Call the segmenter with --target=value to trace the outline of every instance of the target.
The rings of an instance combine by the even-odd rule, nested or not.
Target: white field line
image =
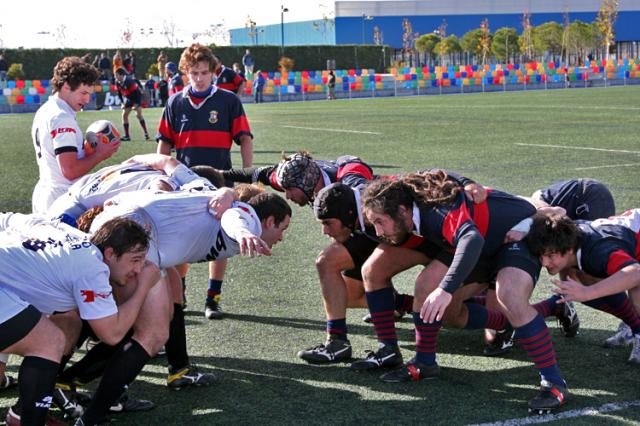
[[[622,410],[630,408],[640,407],[640,400],[604,404],[597,407],[588,407],[552,414],[540,416],[531,416],[490,423],[474,424],[468,426],[516,426],[538,424],[561,420],[587,416],[593,416],[605,413]]]
[[[640,164],[640,163],[629,163],[627,164],[607,165],[602,166],[598,166],[584,167],[574,168],[574,170],[590,170],[604,168],[609,168],[626,167],[630,167],[639,166]]]
[[[307,130],[322,131],[330,132],[347,133],[367,134],[374,135],[383,135],[379,132],[361,131],[341,129],[319,128],[296,126],[285,125],[281,127],[287,128]]]
[[[433,104],[421,106],[422,107],[432,109],[504,109],[505,107],[501,105],[486,104],[482,105],[467,105],[463,106],[453,105],[448,105]],[[571,106],[571,109],[581,110],[604,111],[627,111],[631,112],[636,111],[640,111],[640,107],[636,107],[630,106],[626,107],[616,106]],[[534,105],[527,105],[511,104],[507,107],[510,109],[519,109],[542,110],[558,109],[567,110],[567,107],[563,105],[542,105],[538,106]],[[416,107],[412,105],[398,106],[394,106],[394,109],[413,109]]]
[[[569,149],[576,150],[585,150],[605,152],[623,153],[636,154],[640,154],[640,151],[619,150],[611,149],[598,148],[588,147],[566,146],[561,145],[543,144],[514,143],[514,145],[523,146],[539,147],[552,148]]]

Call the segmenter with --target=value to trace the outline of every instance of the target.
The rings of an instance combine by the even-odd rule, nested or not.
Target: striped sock
[[[221,280],[209,279],[208,286],[206,302],[216,301],[216,302],[220,300],[221,289],[223,281]]]
[[[601,311],[606,312],[620,319],[629,326],[634,334],[640,333],[640,317],[634,308],[626,293],[623,292],[607,296],[589,301],[583,302],[586,305]]]
[[[392,286],[374,291],[365,293],[378,341],[386,345],[397,346],[397,338],[394,317],[394,299]]]
[[[347,326],[345,317],[340,319],[327,320],[327,325],[326,329],[327,333],[330,337],[339,339],[343,340],[347,340]]]
[[[415,333],[416,345],[416,360],[427,365],[434,365],[436,362],[436,354],[438,333],[442,325],[442,321],[438,321],[431,323],[425,323],[420,317],[420,312],[414,312],[413,315],[414,322],[416,329]]]
[[[561,298],[557,295],[554,295],[548,299],[539,302],[531,306],[544,318],[546,318],[554,315],[557,310],[559,305],[555,302]]]
[[[565,387],[566,385],[560,373],[555,354],[550,334],[543,317],[538,313],[535,318],[527,324],[516,328],[516,337],[529,356],[533,361],[542,379],[561,386]]]
[[[507,320],[506,316],[499,311],[487,309],[483,306],[475,303],[465,302],[469,314],[467,323],[464,329],[481,329],[486,328],[496,330],[502,330],[506,327]]]

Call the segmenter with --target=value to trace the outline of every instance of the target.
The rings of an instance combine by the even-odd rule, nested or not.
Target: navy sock
[[[125,137],[129,137],[129,123],[123,123],[123,127],[125,131]]]
[[[343,340],[347,340],[347,326],[345,317],[340,319],[327,320],[327,334],[333,338],[341,339]]]
[[[499,311],[486,309],[486,307],[472,302],[464,302],[469,314],[467,324],[465,325],[465,329],[480,329],[485,328],[497,330],[502,330],[505,328],[507,321],[506,316]]]
[[[143,130],[145,135],[148,135],[148,133],[145,120],[144,119],[140,119],[139,122]]]
[[[560,306],[556,302],[560,299],[560,295],[554,295],[547,299],[539,302],[532,306],[537,312],[545,318],[555,315]]]
[[[397,339],[394,316],[394,290],[391,286],[375,291],[365,293],[378,341],[386,345],[397,346]]]
[[[583,303],[598,310],[606,312],[620,319],[629,326],[634,334],[640,333],[640,317],[634,308],[626,293],[622,292],[589,301]]]
[[[209,279],[208,284],[207,296],[206,300],[207,302],[216,301],[216,302],[220,300],[221,289],[223,281],[221,280]]]
[[[523,326],[516,328],[516,337],[529,356],[533,361],[542,379],[563,387],[567,385],[561,376],[556,359],[555,352],[549,331],[543,317],[538,313],[533,320]]]
[[[442,321],[436,321],[432,323],[425,323],[420,317],[420,312],[414,312],[413,315],[414,322],[416,329],[415,333],[416,349],[416,360],[427,365],[434,365],[436,361],[437,340],[439,331],[442,325]]]

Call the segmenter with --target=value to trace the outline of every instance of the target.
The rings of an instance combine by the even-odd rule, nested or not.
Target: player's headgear
[[[355,194],[353,188],[341,183],[333,183],[319,191],[313,205],[315,216],[319,219],[330,219],[334,218],[340,220],[344,226],[354,229],[358,214]]]
[[[171,72],[172,74],[176,74],[178,69],[176,64],[172,62],[167,62],[165,66],[165,70]]]
[[[278,166],[276,170],[276,178],[277,182],[283,189],[294,188],[300,189],[310,200],[314,200],[314,189],[318,181],[321,177],[321,171],[318,165],[307,155],[296,153],[287,159],[282,161]]]

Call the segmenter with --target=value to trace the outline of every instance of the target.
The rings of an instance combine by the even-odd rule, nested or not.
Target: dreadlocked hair
[[[306,150],[300,150],[291,155],[287,155],[284,151],[281,151],[281,161],[288,161],[292,159],[293,155],[298,155],[306,158],[312,161],[312,157],[310,152]]]
[[[77,223],[77,227],[81,232],[89,233],[92,224],[96,216],[100,214],[104,209],[102,205],[91,208],[88,210],[79,217],[76,222]]]
[[[446,173],[441,170],[436,170],[419,173],[411,173],[404,176],[401,181],[410,188],[416,203],[423,207],[447,206],[451,205],[457,196],[461,189],[459,184],[449,179]]]

